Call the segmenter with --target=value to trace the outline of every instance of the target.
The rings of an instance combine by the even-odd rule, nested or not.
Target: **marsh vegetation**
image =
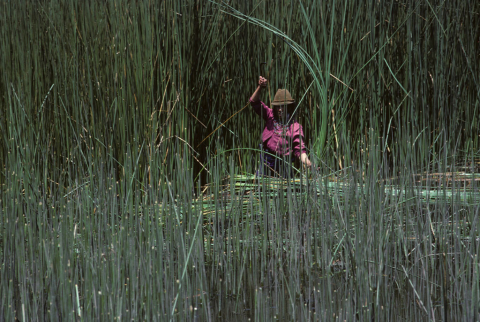
[[[480,195],[480,78],[480,1],[467,1],[213,1],[185,0],[171,1],[18,1],[0,1],[0,320],[226,320],[310,320],[385,321],[448,320],[471,321],[480,319],[479,207]],[[260,158],[258,148],[263,125],[246,104],[260,74],[268,77],[270,84],[263,99],[267,104],[278,87],[288,88],[301,102],[299,116],[305,130],[309,157],[316,165],[310,169],[299,168],[292,180],[254,177]]]

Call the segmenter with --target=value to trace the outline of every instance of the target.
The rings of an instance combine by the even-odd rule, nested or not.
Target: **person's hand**
[[[306,153],[302,153],[300,159],[304,166],[310,168],[312,164],[308,157]]]
[[[302,164],[305,170],[306,169],[310,169],[312,165],[311,161],[307,159],[308,160],[305,160]]]
[[[263,88],[265,88],[267,86],[268,80],[265,78],[261,76],[259,78],[258,85]]]

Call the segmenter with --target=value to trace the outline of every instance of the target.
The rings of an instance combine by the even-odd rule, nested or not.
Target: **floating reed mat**
[[[359,193],[365,192],[367,188],[358,184],[354,185],[345,177],[340,179],[332,178],[324,180],[301,178],[294,178],[287,180],[269,177],[258,177],[254,175],[240,175],[232,177],[233,185],[225,185],[219,195],[211,194],[204,195],[200,201],[205,206],[216,201],[220,196],[233,203],[237,201],[247,202],[251,200],[243,196],[252,194],[257,202],[262,197],[274,197],[280,194],[286,195],[291,192],[301,195],[305,195],[313,191],[319,196],[326,193],[331,197],[343,197],[343,192],[354,188]],[[453,200],[474,205],[480,202],[480,193],[479,188],[474,188],[473,182],[480,182],[480,173],[448,173],[444,174],[418,174],[414,176],[419,184],[406,188],[393,184],[384,184],[385,194],[400,197],[399,203],[409,196],[417,198],[424,202],[431,203],[442,201],[448,202]],[[437,189],[428,189],[425,182],[431,181],[430,186],[438,185]],[[207,191],[212,189],[212,185],[206,185]],[[447,186],[442,186],[442,180],[446,182]]]
[[[203,187],[203,195],[193,200],[191,205],[192,209],[201,209],[206,221],[212,215],[222,213],[227,217],[233,214],[248,215],[250,209],[257,209],[262,212],[262,199],[271,199],[292,196],[305,202],[317,202],[322,196],[326,196],[332,200],[341,204],[344,200],[346,192],[352,195],[352,191],[360,199],[372,186],[356,184],[346,176],[338,177],[314,178],[298,178],[284,179],[272,177],[261,177],[253,175],[237,175],[223,179],[223,184],[208,184]],[[385,198],[389,198],[391,205],[401,204],[407,201],[417,200],[424,204],[449,203],[453,202],[463,204],[467,206],[473,206],[480,203],[480,193],[479,189],[480,173],[449,173],[417,174],[413,175],[413,184],[408,187],[403,184],[391,184],[384,181],[379,181],[375,184],[377,189],[383,189]],[[179,213],[181,217],[186,209],[179,207]],[[399,178],[391,178],[391,182],[399,181]],[[272,203],[270,209],[274,208]]]

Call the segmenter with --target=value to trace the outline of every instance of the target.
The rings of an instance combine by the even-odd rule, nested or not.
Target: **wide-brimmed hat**
[[[295,101],[292,97],[290,93],[287,89],[278,89],[275,95],[274,99],[271,103],[272,106],[281,106],[290,104],[295,103]]]

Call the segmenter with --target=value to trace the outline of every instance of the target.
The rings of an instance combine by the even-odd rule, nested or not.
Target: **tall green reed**
[[[478,193],[478,77],[478,26],[474,23],[480,10],[475,2],[331,2],[231,2],[165,1],[159,4],[110,1],[102,3],[49,1],[41,3],[2,1],[0,106],[1,172],[1,319],[93,319],[97,318],[202,319],[332,319],[476,319],[478,315],[478,204],[462,195]],[[279,86],[287,87],[301,103],[300,120],[305,129],[310,155],[321,169],[300,183],[239,180],[256,171],[262,121],[247,109],[219,127],[226,120],[245,105],[260,73],[269,77],[270,85],[263,98],[266,103]],[[429,190],[427,198],[418,195]]]

